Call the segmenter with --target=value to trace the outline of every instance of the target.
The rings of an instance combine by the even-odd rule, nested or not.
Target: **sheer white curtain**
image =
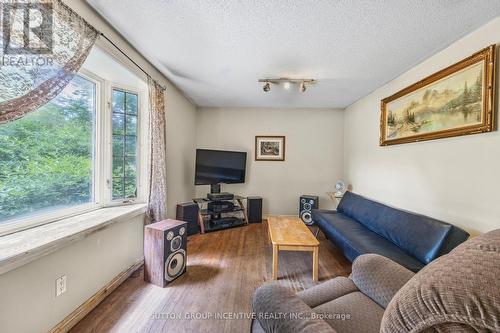
[[[0,56],[2,63],[0,67],[0,124],[18,119],[42,106],[58,95],[67,85],[78,71],[88,55],[98,36],[99,32],[76,13],[59,0],[44,2],[35,1],[21,2],[2,2],[4,27],[8,25],[9,29],[0,29]]]
[[[149,119],[150,145],[151,146],[150,155],[149,187],[148,216],[151,222],[157,222],[167,218],[166,195],[167,186],[166,181],[166,127],[165,104],[165,89],[157,82],[148,76],[149,100],[149,106],[150,110]]]

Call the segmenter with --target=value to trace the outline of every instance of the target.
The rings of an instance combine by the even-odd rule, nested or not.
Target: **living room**
[[[43,0],[1,2],[0,141],[0,332],[500,332],[500,162],[498,129],[500,2],[487,0],[469,1],[220,1]]]

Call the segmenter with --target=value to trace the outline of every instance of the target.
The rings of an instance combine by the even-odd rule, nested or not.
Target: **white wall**
[[[97,232],[79,241],[56,252],[1,275],[0,280],[0,331],[8,333],[30,333],[47,332],[121,272],[131,266],[143,257],[143,225],[144,217],[142,215],[127,221],[119,222],[106,229]],[[67,291],[59,297],[55,298],[55,280],[63,275],[67,275]]]
[[[500,132],[496,132],[385,147],[379,147],[379,130],[380,100],[425,77],[460,60],[489,45],[500,42],[500,17],[459,40],[448,47],[352,105],[345,110],[345,176],[347,181],[352,184],[354,191],[387,203],[435,217],[462,227],[474,234],[500,228]],[[499,93],[497,84],[497,97]]]
[[[332,190],[337,179],[341,179],[343,163],[343,111],[331,109],[276,109],[254,108],[200,108],[197,125],[197,147],[202,148],[244,151],[248,152],[246,184],[222,185],[222,190],[243,195],[261,195],[264,200],[264,214],[273,214],[296,215],[298,211],[298,197],[302,194],[320,195],[320,207],[330,208],[334,205],[325,193]],[[255,135],[286,135],[286,158],[284,162],[272,161],[255,161],[254,157]],[[209,190],[209,186],[197,186],[197,195],[204,196]]]

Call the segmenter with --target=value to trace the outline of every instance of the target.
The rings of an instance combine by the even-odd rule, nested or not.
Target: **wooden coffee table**
[[[272,279],[277,281],[278,267],[278,259],[279,251],[306,251],[313,252],[313,281],[318,281],[318,268],[319,242],[314,236],[307,226],[297,217],[273,216],[275,217],[268,217],[268,227],[273,249],[273,260]]]

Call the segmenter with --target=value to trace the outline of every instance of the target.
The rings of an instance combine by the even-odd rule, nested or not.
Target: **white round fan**
[[[344,182],[340,180],[336,182],[335,187],[335,191],[336,189],[335,195],[336,197],[340,197],[344,194],[346,190],[346,186]]]

